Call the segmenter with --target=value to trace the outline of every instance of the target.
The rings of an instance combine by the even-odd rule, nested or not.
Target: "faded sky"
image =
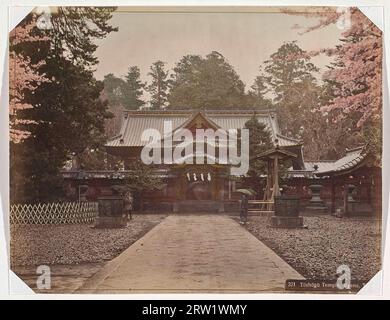
[[[157,60],[165,61],[170,69],[186,54],[199,54],[204,56],[214,50],[220,52],[235,69],[248,89],[258,74],[258,66],[280,47],[286,41],[297,40],[300,47],[308,51],[325,47],[331,47],[337,44],[342,31],[333,25],[326,28],[301,35],[293,27],[296,23],[303,26],[315,24],[315,20],[297,16],[292,16],[276,12],[246,13],[197,13],[115,12],[111,21],[112,25],[119,27],[119,31],[98,42],[97,56],[100,61],[95,74],[98,79],[102,79],[105,74],[112,73],[118,76],[123,76],[130,65],[140,66],[142,81],[149,81],[148,73],[150,65]],[[318,67],[322,68],[330,61],[324,56],[319,56],[312,60]]]

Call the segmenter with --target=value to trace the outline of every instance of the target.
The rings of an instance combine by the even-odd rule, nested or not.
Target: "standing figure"
[[[248,208],[248,197],[246,194],[242,194],[240,204],[240,222],[241,224],[245,224],[247,222]]]
[[[133,209],[133,197],[131,192],[130,191],[126,191],[124,195],[124,205],[125,213],[127,216],[128,220],[131,220],[132,218],[131,213]]]

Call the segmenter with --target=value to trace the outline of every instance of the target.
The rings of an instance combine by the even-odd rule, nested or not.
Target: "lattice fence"
[[[19,204],[11,205],[10,210],[10,223],[13,224],[82,224],[93,223],[98,213],[98,202],[65,202],[63,203],[33,204]]]

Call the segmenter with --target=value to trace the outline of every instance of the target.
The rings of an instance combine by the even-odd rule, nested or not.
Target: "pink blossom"
[[[368,120],[376,121],[380,121],[382,114],[382,33],[357,7],[349,8],[350,27],[345,29],[342,35],[345,40],[338,48],[324,48],[308,53],[312,56],[324,53],[335,58],[340,67],[336,67],[328,71],[323,75],[324,79],[336,81],[341,86],[334,90],[335,97],[328,105],[321,108],[325,113],[334,110],[341,110],[342,112],[338,117],[340,119],[347,116],[351,113],[356,113],[360,115],[357,125],[359,127],[363,126]],[[287,14],[302,15],[306,17],[315,17],[319,19],[318,23],[306,29],[304,32],[309,32],[336,23],[343,13],[337,12],[336,8],[329,7],[314,10],[312,9],[306,9],[302,11],[286,10],[281,10]]]
[[[25,109],[32,108],[34,107],[24,101],[24,93],[26,90],[32,92],[42,83],[49,81],[44,75],[38,73],[36,70],[46,62],[42,61],[36,64],[32,64],[30,58],[22,55],[10,50],[9,55],[9,96],[10,132],[11,142],[18,143],[27,138],[31,134],[27,131],[15,128],[20,124],[27,124],[34,123],[30,120],[26,119],[20,119],[18,116],[18,111]],[[31,23],[18,26],[10,32],[10,47],[28,42],[43,41],[49,39],[46,37],[31,36],[31,31],[35,23],[33,18]]]

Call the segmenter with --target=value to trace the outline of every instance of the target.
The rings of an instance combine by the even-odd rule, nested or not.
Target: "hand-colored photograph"
[[[10,267],[35,293],[126,293],[346,293],[355,294],[382,269],[382,79],[383,49],[382,28],[361,7],[88,7],[58,6],[35,8],[9,32],[10,203],[9,208],[10,245]]]

